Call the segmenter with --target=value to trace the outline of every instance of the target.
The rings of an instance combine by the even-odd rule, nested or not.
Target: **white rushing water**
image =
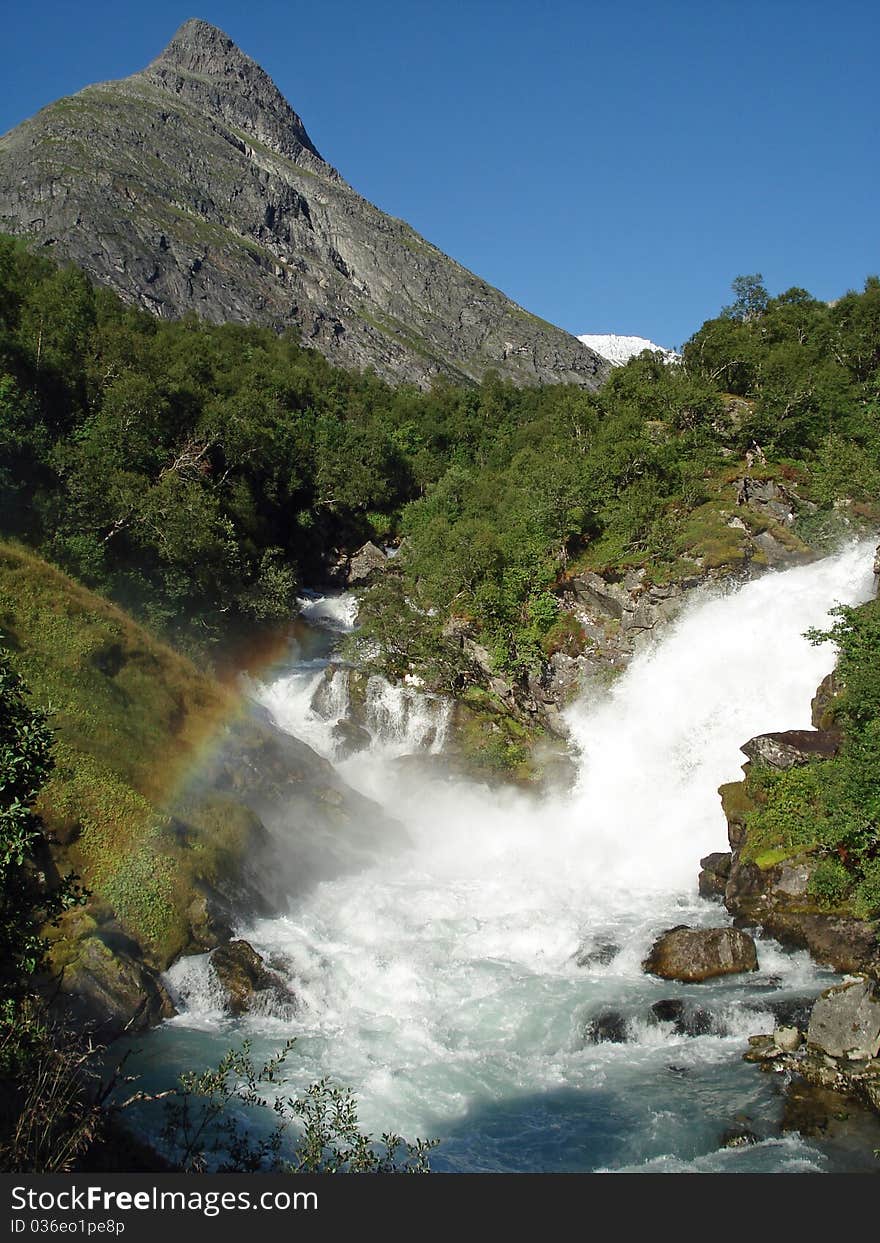
[[[250,1017],[243,1025],[267,1051],[288,1034],[298,1036],[290,1083],[299,1088],[325,1074],[356,1089],[367,1128],[445,1137],[434,1166],[446,1169],[822,1169],[823,1156],[800,1139],[768,1137],[778,1104],[766,1077],[740,1062],[745,1036],[775,1025],[768,1005],[816,994],[824,975],[802,954],[790,956],[768,941],[759,945],[760,973],[695,987],[672,985],[644,976],[640,964],[656,933],[674,923],[718,924],[728,919],[721,907],[696,897],[700,855],[727,848],[717,786],[740,777],[741,744],[757,732],[810,726],[810,699],[835,654],[802,638],[807,627],[824,624],[832,605],[862,601],[872,595],[871,547],[863,542],[821,562],[760,578],[731,593],[696,598],[656,644],[637,658],[601,700],[582,698],[567,715],[581,758],[574,791],[547,801],[413,772],[393,761],[408,750],[441,749],[447,717],[443,706],[410,690],[372,684],[366,707],[374,745],[338,765],[345,778],[408,827],[412,848],[379,857],[368,870],[317,885],[284,916],[240,931],[289,978],[299,1000],[296,1010]],[[333,759],[332,720],[346,708],[344,669],[327,678],[321,662],[306,662],[260,691],[278,723]],[[189,959],[172,969],[171,982],[186,1009],[169,1028],[229,1035],[204,959]],[[672,997],[701,1019],[696,1038],[656,1019],[650,1006]],[[767,1140],[748,1149],[720,1150],[719,1134],[739,1112]],[[589,1028],[610,1007],[624,1027],[626,1043],[594,1043]],[[338,627],[354,623],[345,597],[323,610]],[[326,718],[314,710],[315,691],[324,680]]]

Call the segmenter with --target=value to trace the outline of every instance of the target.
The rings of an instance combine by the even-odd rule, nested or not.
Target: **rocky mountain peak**
[[[575,337],[537,318],[452,260],[399,219],[386,215],[362,197],[321,157],[297,115],[265,71],[222,31],[204,20],[185,21],[157,59],[127,78],[95,84],[50,105],[0,139],[0,230],[25,237],[33,247],[51,247],[60,260],[77,264],[128,302],[165,319],[193,312],[212,322],[256,323],[297,332],[304,343],[343,367],[372,368],[385,379],[430,388],[439,376],[461,383],[480,379],[491,370],[519,384],[568,383],[595,389],[609,372],[609,363]]]
[[[265,71],[239,48],[225,32],[202,19],[192,18],[183,23],[165,49],[135,78],[145,78],[217,119],[241,129],[280,154],[297,160],[305,153],[322,160],[302,122]]]
[[[163,52],[154,60],[153,65],[165,64],[185,71],[201,73],[213,76],[240,74],[242,70],[258,68],[253,61],[238,49],[233,40],[217,27],[201,19],[191,17],[181,25]]]

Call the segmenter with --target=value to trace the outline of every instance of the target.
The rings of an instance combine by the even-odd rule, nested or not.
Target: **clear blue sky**
[[[220,26],[268,71],[302,117],[317,147],[360,192],[533,311],[573,332],[627,331],[677,346],[728,300],[732,277],[760,270],[773,293],[797,284],[828,300],[880,270],[878,170],[880,5],[870,0],[687,0],[600,2],[501,0],[346,0],[236,4],[218,0],[40,2],[6,6],[0,133],[49,102],[88,83],[133,73],[159,52],[182,21],[196,15]]]

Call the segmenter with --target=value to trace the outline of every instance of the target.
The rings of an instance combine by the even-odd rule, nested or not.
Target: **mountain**
[[[631,358],[636,356],[644,350],[659,351],[671,362],[679,357],[674,351],[656,344],[645,338],[639,336],[612,334],[580,334],[577,339],[615,366],[623,365]]]
[[[535,317],[437,249],[402,221],[388,216],[361,197],[319,153],[301,121],[265,72],[216,27],[195,18],[184,23],[165,50],[146,68],[125,79],[98,84],[51,104],[0,139],[0,230],[27,237],[81,268],[132,304],[169,318],[193,311],[210,321],[254,322],[298,330],[304,343],[315,347],[337,365],[362,368],[371,365],[387,379],[428,387],[434,376],[476,380],[491,369],[520,384],[568,382],[595,389],[608,373],[607,363],[575,337]]]

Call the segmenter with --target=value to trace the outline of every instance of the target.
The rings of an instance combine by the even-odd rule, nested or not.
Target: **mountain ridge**
[[[170,319],[192,311],[211,321],[256,322],[294,331],[338,366],[375,369],[385,379],[429,387],[437,377],[474,382],[492,370],[519,384],[566,382],[596,388],[609,372],[608,363],[570,334],[537,318],[439,250],[407,225],[370,204],[319,154],[302,121],[266,73],[215,26],[191,18],[147,67],[123,79],[93,85],[55,102],[0,138],[0,228],[49,248],[131,303]]]

